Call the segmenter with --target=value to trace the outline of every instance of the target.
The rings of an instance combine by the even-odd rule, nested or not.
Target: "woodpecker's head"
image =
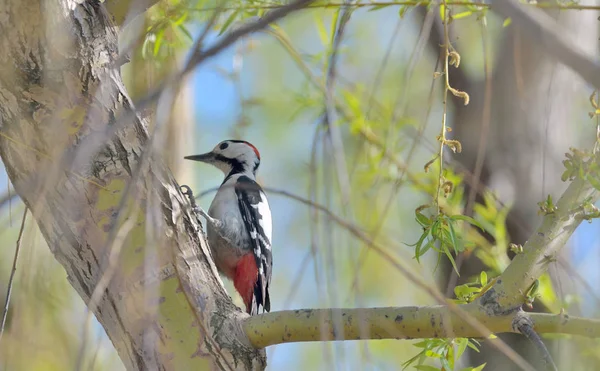
[[[240,140],[225,140],[216,145],[212,151],[205,154],[186,156],[185,159],[204,162],[213,165],[222,171],[227,175],[233,173],[249,173],[254,174],[258,168],[260,163],[260,153],[251,143]]]

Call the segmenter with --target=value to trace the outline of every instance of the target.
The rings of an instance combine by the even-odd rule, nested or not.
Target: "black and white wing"
[[[270,209],[265,194],[259,185],[252,179],[246,176],[240,176],[236,181],[235,189],[242,218],[249,235],[251,248],[255,259],[258,271],[258,277],[254,287],[254,294],[251,313],[253,315],[258,313],[259,306],[263,305],[263,311],[269,312],[270,308],[269,285],[271,280],[272,266],[271,238],[272,234],[272,222]]]

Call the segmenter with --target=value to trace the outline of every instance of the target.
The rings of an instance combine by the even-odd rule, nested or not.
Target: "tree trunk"
[[[213,368],[228,369],[264,369],[266,362],[265,353],[250,346],[239,324],[244,315],[233,304],[224,289],[210,257],[206,243],[197,223],[184,208],[186,204],[172,175],[160,159],[145,153],[150,148],[146,122],[135,114],[114,62],[118,56],[116,30],[102,3],[95,1],[79,3],[75,1],[6,0],[0,7],[0,130],[0,154],[15,189],[30,209],[55,257],[66,270],[69,281],[102,324],[128,370],[189,370]],[[93,293],[100,282],[99,293]]]

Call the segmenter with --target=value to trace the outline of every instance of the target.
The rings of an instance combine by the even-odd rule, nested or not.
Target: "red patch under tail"
[[[247,254],[240,259],[235,269],[235,275],[233,280],[234,286],[241,296],[245,304],[247,313],[252,315],[252,308],[254,289],[258,276],[258,271],[255,259],[252,254]]]

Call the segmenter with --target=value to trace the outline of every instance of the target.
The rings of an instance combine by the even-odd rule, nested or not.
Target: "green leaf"
[[[322,18],[321,17],[317,17],[315,22],[319,36],[322,45],[326,45],[328,42],[328,35]]]
[[[183,25],[178,25],[178,29],[191,41],[193,41],[193,37],[186,27]]]
[[[431,220],[420,212],[417,212],[416,215],[417,222],[423,227],[429,227],[431,224]]]
[[[453,365],[450,365],[450,364],[446,358],[441,358],[440,361],[444,370],[452,370],[454,369]]]
[[[441,358],[442,356],[443,355],[433,350],[429,349],[428,348],[425,352],[425,355],[430,358]]]
[[[427,348],[431,343],[431,341],[429,340],[424,340],[413,344],[414,347],[423,348]]]
[[[456,238],[456,234],[454,228],[453,223],[450,219],[448,222],[448,223],[450,239],[453,247],[456,252],[462,252],[464,249],[461,248],[458,243]]]
[[[403,19],[407,12],[410,8],[409,6],[405,5],[404,5],[400,7],[399,11],[399,15],[401,19]]]
[[[434,243],[435,243],[433,239],[430,239],[427,244],[426,244],[424,248],[422,248],[421,252],[421,256],[423,256],[427,251],[433,247],[434,247]]]
[[[331,30],[330,45],[329,49],[331,49],[334,44],[338,23],[339,18],[342,11],[342,8],[338,8],[338,10],[334,12],[331,23]]]
[[[458,343],[457,345],[456,358],[460,358],[466,349],[468,345],[469,341],[468,338],[459,338],[461,339],[456,339]]]
[[[379,10],[383,8],[389,7],[390,5],[394,5],[391,3],[389,4],[382,4],[376,5],[372,7],[368,10],[369,12]]]
[[[459,285],[454,288],[454,292],[457,298],[462,299],[466,299],[470,297],[474,294],[479,292],[482,290],[478,287],[471,287],[467,285],[469,284],[465,284],[463,285]]]
[[[447,247],[448,246],[444,246],[443,250],[446,255],[450,261],[458,277],[459,276],[460,278],[460,275],[454,259],[451,253]]]
[[[440,18],[442,22],[444,22],[446,14],[446,10],[444,4],[440,4],[439,7]]]
[[[218,35],[220,35],[224,33],[233,22],[236,18],[240,11],[240,9],[236,9],[236,10],[232,12],[223,25]]]
[[[477,352],[478,353],[480,352],[478,347],[481,345],[479,343],[476,345],[471,342],[475,340],[474,339],[470,339],[472,340],[468,343],[468,347]]]
[[[173,23],[176,25],[182,25],[185,21],[189,13],[187,12],[183,12],[181,16],[172,22]]]
[[[472,15],[474,13],[471,11],[465,11],[456,14],[452,16],[452,19],[458,19],[465,18]]]
[[[460,220],[468,222],[473,225],[477,226],[478,227],[483,231],[485,231],[485,230],[481,224],[477,221],[471,217],[464,215],[454,215],[450,217],[450,218],[454,220]]]
[[[439,219],[436,219],[431,226],[431,233],[432,237],[437,238],[439,237],[439,228],[440,224]]]
[[[474,367],[472,371],[479,371],[483,370],[483,369],[486,365],[488,363],[485,363],[481,365],[475,368]]]
[[[166,29],[160,29],[156,34],[156,38],[154,44],[153,51],[153,55],[156,56],[157,56],[160,50],[161,44],[162,46],[163,37],[165,30]]]
[[[481,286],[483,286],[487,285],[488,280],[487,273],[484,271],[483,270],[480,274],[480,280]]]
[[[413,368],[416,370],[423,371],[439,371],[439,369],[438,367],[434,367],[429,365],[417,365]]]
[[[511,18],[509,17],[505,19],[502,25],[502,27],[506,27],[510,25],[512,22]]]
[[[420,258],[423,254],[422,249],[422,245],[427,236],[427,233],[424,233],[417,242],[416,244],[415,251],[415,259],[416,259],[419,264],[420,262]]]

